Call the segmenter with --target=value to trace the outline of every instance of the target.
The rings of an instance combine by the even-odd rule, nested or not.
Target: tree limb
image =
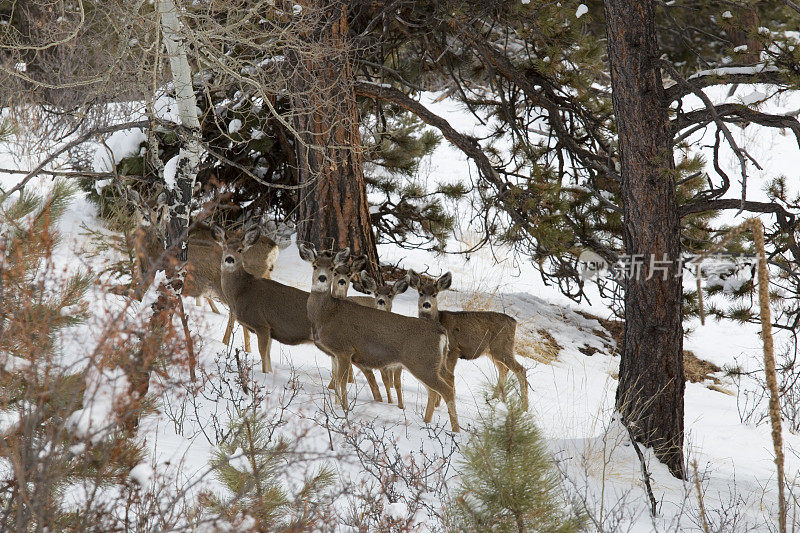
[[[693,76],[688,79],[689,87],[681,83],[677,83],[669,87],[665,88],[665,101],[667,104],[681,99],[697,90],[707,87],[718,85],[731,84],[760,84],[787,85],[784,74],[777,70],[763,70],[759,71],[724,74],[711,70]]]
[[[4,194],[2,198],[6,198],[12,194],[23,189],[28,182],[37,175],[41,173],[45,167],[63,153],[85,142],[94,136],[134,128],[143,128],[150,125],[150,121],[144,120],[111,125],[94,129],[67,143],[56,150],[47,157],[24,177],[20,182]]]
[[[742,104],[732,103],[713,106],[714,112],[708,108],[701,109],[679,114],[671,123],[674,133],[695,124],[711,123],[714,119],[714,114],[728,122],[735,122],[729,117],[738,117],[737,122],[752,122],[763,126],[775,128],[787,128],[793,131],[800,148],[800,121],[795,117],[788,115],[780,115],[764,113],[750,108]]]
[[[475,138],[461,133],[454,129],[447,120],[433,113],[423,105],[400,91],[391,87],[357,80],[354,84],[354,89],[357,95],[389,101],[414,114],[426,123],[438,129],[446,139],[458,148],[474,162],[483,176],[496,184],[500,182],[498,171],[492,165]]]

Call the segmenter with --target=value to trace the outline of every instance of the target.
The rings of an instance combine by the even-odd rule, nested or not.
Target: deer
[[[344,298],[362,305],[386,311],[391,311],[393,299],[396,295],[405,292],[409,286],[407,277],[399,280],[392,285],[384,285],[378,287],[377,282],[362,269],[367,263],[366,256],[359,256],[353,260],[351,264],[345,263],[333,265],[332,294],[334,298]],[[400,409],[404,409],[401,387],[402,366],[390,366],[379,369],[386,392],[388,403],[393,403],[391,391],[394,386],[397,396],[397,404]],[[358,286],[362,291],[372,293],[375,297],[363,296],[347,296],[347,292],[355,274],[359,274],[360,278]],[[334,388],[334,379],[332,378],[329,388]]]
[[[331,291],[334,264],[345,263],[351,254],[348,247],[334,255],[328,251],[318,252],[312,245],[300,244],[300,257],[312,264],[313,269],[311,290],[307,305],[308,317],[312,325],[312,334],[316,345],[337,358],[335,394],[343,409],[347,412],[347,367],[352,363],[368,368],[384,368],[400,364],[428,388],[428,400],[424,419],[427,424],[431,421],[436,400],[440,395],[447,405],[452,431],[459,432],[459,427],[455,404],[455,391],[452,377],[441,373],[448,349],[447,332],[441,325],[432,321],[390,313],[341,298],[334,298]]]
[[[504,394],[507,375],[509,370],[514,372],[520,385],[523,409],[528,410],[528,383],[525,369],[515,358],[514,352],[517,321],[512,317],[504,313],[487,311],[459,311],[439,310],[438,305],[438,293],[450,288],[452,281],[452,275],[449,271],[437,279],[425,282],[414,270],[409,270],[410,285],[419,292],[418,316],[440,324],[446,329],[449,339],[449,351],[445,364],[445,371],[452,374],[459,359],[472,360],[485,354],[489,356],[498,369],[499,377],[495,395]]]
[[[185,282],[182,292],[184,296],[197,298],[199,304],[199,299],[205,297],[214,313],[220,314],[213,300],[223,301],[220,276],[221,248],[216,241],[211,226],[200,223],[190,230]],[[135,252],[140,278],[145,286],[151,280],[158,262],[164,253],[162,238],[155,226],[145,223],[141,216],[131,238]],[[256,277],[269,278],[276,262],[279,251],[277,244],[269,237],[259,232],[257,241],[244,256],[244,268]],[[233,329],[234,321],[230,313],[222,342],[228,344]],[[250,339],[248,331],[244,329],[245,350],[250,352]],[[251,222],[244,227],[245,232],[253,228],[255,224]]]
[[[259,233],[257,229],[250,230],[242,237],[229,238],[221,227],[215,225],[212,229],[216,241],[221,247],[221,260],[219,265],[222,294],[231,311],[231,315],[245,327],[257,336],[259,351],[262,362],[262,372],[271,374],[272,368],[270,352],[273,338],[282,344],[293,346],[313,342],[312,328],[307,315],[307,304],[309,293],[268,278],[258,278],[245,269],[245,253],[257,242]],[[355,365],[365,374],[375,401],[382,401],[379,388],[372,372]]]

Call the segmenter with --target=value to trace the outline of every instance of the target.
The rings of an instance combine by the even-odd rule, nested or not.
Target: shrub
[[[468,443],[462,450],[463,458],[459,466],[460,480],[453,498],[453,503],[446,517],[448,529],[452,531],[537,532],[560,533],[578,531],[582,520],[568,512],[569,505],[563,495],[560,482],[542,437],[531,416],[523,411],[518,400],[510,401],[507,405],[491,400],[489,411]]]

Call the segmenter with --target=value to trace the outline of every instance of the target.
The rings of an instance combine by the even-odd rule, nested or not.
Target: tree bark
[[[181,144],[173,180],[166,177],[166,188],[169,193],[169,218],[167,226],[167,250],[173,251],[177,264],[167,271],[169,282],[177,296],[181,294],[185,272],[184,268],[187,258],[188,232],[192,195],[201,156],[200,125],[197,113],[197,104],[192,83],[192,75],[183,38],[180,34],[180,27],[177,8],[173,0],[159,0],[158,8],[163,38],[169,61],[176,98],[176,105],[181,122],[188,134]]]
[[[679,478],[685,478],[683,455],[684,393],[681,266],[680,261],[680,221],[675,192],[675,175],[668,116],[658,58],[652,0],[604,0],[607,25],[607,42],[613,90],[612,98],[618,132],[621,163],[621,185],[624,221],[624,241],[631,264],[625,280],[625,327],[616,404],[623,421],[638,441],[654,448],[656,456]],[[665,273],[652,268],[651,258],[667,268]],[[633,266],[641,261],[643,265],[639,274]]]
[[[315,16],[314,28],[306,37],[307,50],[294,50],[287,54],[295,71],[291,77],[293,124],[296,133],[295,147],[299,183],[308,185],[300,190],[298,218],[298,242],[310,242],[318,248],[343,248],[348,245],[354,254],[367,254],[372,273],[380,277],[376,246],[370,221],[363,167],[363,160],[352,68],[346,47],[348,31],[346,6],[340,2],[325,2],[321,0],[308,0],[302,5]]]

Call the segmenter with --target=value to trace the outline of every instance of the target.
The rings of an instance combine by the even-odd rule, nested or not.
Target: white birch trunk
[[[182,290],[185,271],[184,266],[187,256],[187,243],[192,194],[201,157],[200,126],[197,114],[197,106],[192,84],[192,75],[178,17],[178,10],[174,0],[156,0],[164,44],[167,52],[174,87],[179,118],[185,129],[182,135],[182,144],[174,166],[168,164],[164,176],[168,194],[167,248],[178,250],[177,257],[180,266],[168,281],[179,295]]]

